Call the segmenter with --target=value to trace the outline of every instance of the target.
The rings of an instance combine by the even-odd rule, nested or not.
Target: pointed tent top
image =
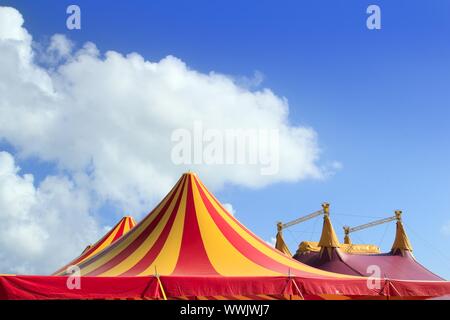
[[[275,248],[278,250],[282,252],[290,257],[292,257],[292,255],[288,247],[283,238],[282,233],[282,224],[283,223],[279,222],[277,224],[277,230]]]
[[[329,217],[329,212],[323,211],[325,212],[324,216],[324,220],[322,232],[321,237],[319,242],[319,246],[323,248],[339,248],[340,244]]]
[[[280,276],[290,273],[295,276],[340,278],[348,276],[326,272],[304,265],[280,252],[255,235],[232,216],[193,173],[183,175],[165,198],[134,228],[123,237],[98,254],[84,261],[78,265],[83,276],[146,276],[153,275],[156,267],[159,275],[165,276],[172,275],[204,276],[208,275],[221,276]]]
[[[413,251],[412,246],[406,233],[404,229],[404,227],[401,218],[402,211],[398,210],[395,213],[397,218],[396,229],[396,236],[393,244],[392,249],[393,252],[400,251],[408,251],[412,252]]]
[[[81,262],[96,254],[113,243],[133,228],[137,224],[132,216],[127,215],[122,217],[120,221],[105,235],[98,241],[92,245],[88,245],[82,255],[77,260],[82,257]]]
[[[76,258],[66,265],[54,273],[57,274],[67,269],[67,267],[78,264],[84,261],[98,253],[116,241],[133,228],[135,227],[136,223],[133,217],[128,215],[123,217],[122,217],[120,221],[106,234],[98,241],[92,245],[88,245],[83,251],[80,256]]]

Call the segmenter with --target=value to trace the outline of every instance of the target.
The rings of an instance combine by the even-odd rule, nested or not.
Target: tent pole
[[[156,278],[161,292],[163,296],[163,300],[167,300],[167,297],[161,281],[159,275],[157,271],[156,264],[155,267],[155,275],[154,275]]]

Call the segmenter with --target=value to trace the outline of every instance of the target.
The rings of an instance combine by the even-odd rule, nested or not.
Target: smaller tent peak
[[[330,219],[328,209],[326,212],[324,206],[324,221],[323,225],[322,234],[319,242],[319,246],[323,248],[339,248],[340,246],[338,239],[333,227]]]
[[[53,273],[53,275],[62,274],[66,270],[68,266],[77,265],[99,253],[119,239],[137,225],[133,217],[129,216],[123,216],[117,224],[107,233],[99,240],[95,244],[89,245],[84,249],[80,256],[74,259],[69,263],[57,271]]]
[[[292,257],[292,255],[287,245],[284,240],[282,233],[282,222],[278,222],[277,225],[277,230],[276,239],[275,248],[287,255],[291,257]]]
[[[394,242],[392,248],[392,250],[394,253],[398,251],[402,252],[404,251],[408,251],[412,252],[413,251],[412,246],[407,235],[402,222],[401,217],[402,211],[398,210],[395,213],[397,218],[396,229],[396,234]]]
[[[134,218],[130,215],[124,215],[117,224],[112,230],[121,228],[121,224],[122,225],[128,226],[124,229],[122,229],[121,233],[123,234],[127,232],[128,230],[132,228],[137,224]]]
[[[196,173],[190,170],[186,171],[188,172],[183,173],[183,176],[195,176],[196,178],[197,174]]]

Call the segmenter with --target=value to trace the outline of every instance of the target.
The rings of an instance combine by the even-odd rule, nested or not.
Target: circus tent
[[[66,270],[68,267],[79,264],[103,250],[113,243],[133,228],[136,224],[134,218],[130,216],[124,216],[116,225],[99,240],[95,244],[87,246],[81,254],[81,255],[76,258],[55,272],[54,275],[58,274]]]
[[[398,220],[396,226],[396,236],[390,252],[384,253],[380,253],[379,248],[373,245],[366,245],[352,244],[347,234],[343,245],[339,242],[332,225],[329,216],[325,215],[321,238],[319,243],[311,242],[302,242],[293,258],[308,265],[327,271],[356,276],[372,276],[376,271],[382,278],[406,280],[443,281],[445,280],[427,269],[416,260],[412,253],[412,246],[406,233],[401,219]]]
[[[164,200],[142,221],[128,234],[96,256],[79,264],[82,276],[146,276],[155,274],[168,275],[260,276],[304,275],[334,277],[341,277],[302,264],[279,253],[253,234],[225,210],[194,174],[185,174]]]
[[[273,248],[250,231],[228,212],[192,172],[183,175],[166,197],[138,224],[125,235],[100,252],[78,263],[81,274],[81,286],[76,290],[67,289],[67,283],[74,276],[63,271],[57,276],[0,276],[0,298],[51,299],[75,298],[80,299],[123,298],[134,299],[333,299],[373,298],[378,299],[410,297],[417,298],[426,298],[450,294],[450,283],[444,282],[381,280],[379,286],[368,286],[366,278],[324,271],[299,262]]]

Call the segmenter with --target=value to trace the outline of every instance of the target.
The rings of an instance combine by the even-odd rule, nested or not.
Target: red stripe
[[[145,230],[125,249],[111,260],[102,265],[88,273],[87,276],[95,276],[105,272],[124,260],[136,250],[145,240],[148,236],[154,229],[161,219],[166,212],[168,207],[173,200],[179,189],[184,187],[185,182],[184,178],[182,184],[179,184],[177,188],[172,194],[170,199],[166,203],[162,209],[155,218]],[[130,236],[139,228],[135,227],[132,231],[128,232],[124,237],[95,256],[95,259],[91,259],[88,261],[90,263],[95,261],[109,252],[118,246]],[[84,263],[79,267],[81,268],[85,267],[88,263]],[[149,214],[146,219],[142,220],[144,221],[150,218],[151,214]]]
[[[116,241],[118,239],[124,234],[124,230],[126,222],[127,221],[123,221],[120,226],[119,230],[118,231],[115,235],[114,240],[113,238],[112,243]],[[125,217],[124,219],[126,219]]]
[[[171,274],[184,275],[219,275],[211,264],[207,255],[200,232],[197,218],[192,189],[192,175],[189,175],[189,178],[186,207],[186,211],[183,234],[182,242],[177,264],[173,273]]]
[[[131,230],[134,226],[135,225],[133,220],[132,218],[128,218],[128,222],[129,230]]]
[[[244,239],[224,220],[216,210],[207,197],[203,189],[196,180],[196,183],[202,199],[210,215],[219,229],[227,240],[242,254],[253,262],[263,267],[284,274],[288,274],[290,269],[293,271],[298,271],[299,275],[303,275],[308,274],[304,271],[298,270],[277,261],[262,253]]]
[[[163,247],[168,237],[169,233],[172,228],[174,222],[178,211],[184,189],[182,189],[180,194],[172,211],[169,219],[162,232],[155,243],[145,255],[138,263],[128,270],[119,276],[134,276],[139,274],[149,267],[158,255]]]

